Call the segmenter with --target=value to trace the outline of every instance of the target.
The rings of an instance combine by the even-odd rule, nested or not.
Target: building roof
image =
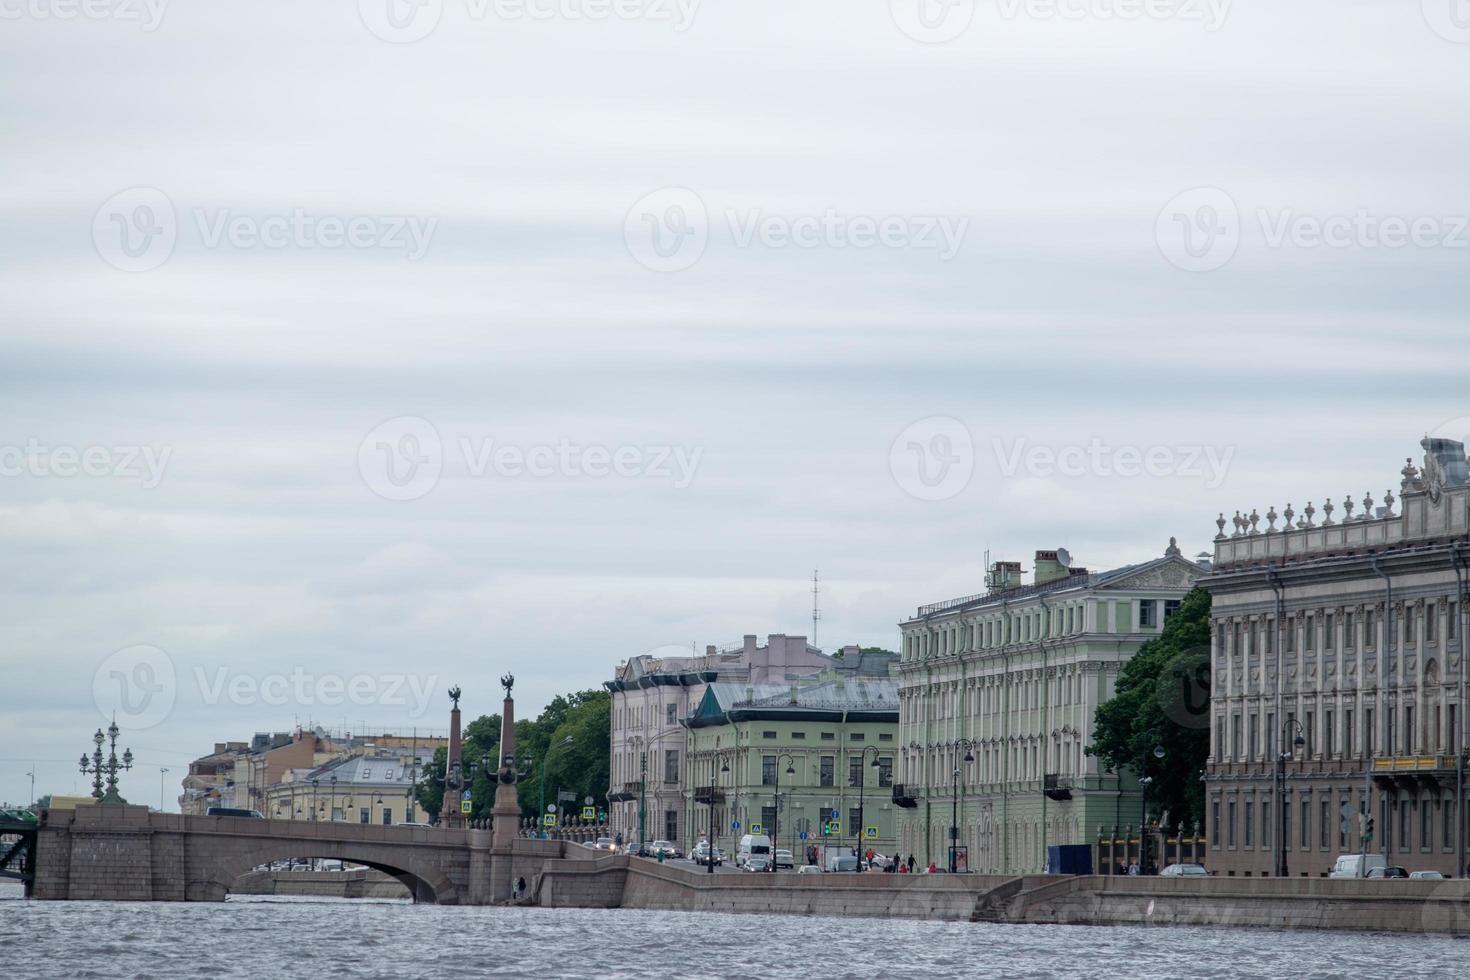
[[[335,776],[339,787],[343,785],[406,786],[413,784],[416,769],[411,758],[407,763],[401,754],[387,755],[356,755],[333,760],[313,770],[305,778],[306,782],[312,779],[327,780]],[[421,774],[423,765],[432,758],[432,754],[426,756],[420,754],[418,770]]]
[[[851,720],[897,721],[899,708],[897,683],[889,679],[840,678],[807,685],[747,684],[720,682],[710,685],[701,703],[686,722],[691,728],[753,719],[839,720],[833,716],[862,716]]]

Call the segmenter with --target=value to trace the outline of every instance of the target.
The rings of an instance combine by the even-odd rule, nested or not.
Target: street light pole
[[[160,767],[160,812],[164,812],[165,800],[165,776],[170,770],[165,767]]]
[[[789,775],[795,776],[794,759],[789,753],[781,753],[777,758],[776,770],[774,778],[773,812],[771,832],[770,865],[769,869],[770,873],[776,873],[776,852],[779,842],[779,806],[780,800],[779,786],[780,764],[782,759],[788,760],[788,765],[785,771]]]
[[[1147,760],[1145,757],[1144,768],[1144,774],[1139,778],[1140,788],[1139,861],[1139,872],[1141,876],[1148,874],[1148,845],[1146,829],[1146,812],[1148,787],[1154,782],[1153,777],[1147,774]],[[1156,744],[1152,751],[1154,759],[1162,760],[1167,752],[1161,744]]]
[[[958,807],[960,795],[960,786],[962,774],[960,766],[956,765],[953,774],[952,820],[950,829],[949,854],[949,873],[957,873]],[[956,750],[962,743],[966,748],[966,753],[962,760],[967,764],[974,761],[972,750],[973,742],[968,739],[961,739],[956,742]]]
[[[1287,803],[1285,798],[1286,780],[1286,762],[1292,758],[1293,753],[1282,748],[1277,755],[1276,775],[1278,786],[1277,796],[1279,810],[1278,873],[1279,877],[1288,877],[1287,840]],[[1281,744],[1285,745],[1288,731],[1294,730],[1296,734],[1292,744],[1295,749],[1305,746],[1304,729],[1300,722],[1293,718],[1289,718],[1283,723]]]

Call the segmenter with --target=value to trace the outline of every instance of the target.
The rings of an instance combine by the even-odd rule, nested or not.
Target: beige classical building
[[[1043,870],[1047,845],[1090,843],[1100,827],[1137,823],[1140,801],[1137,774],[1107,772],[1084,750],[1092,738],[1095,712],[1113,693],[1119,671],[1144,642],[1156,636],[1206,569],[1183,556],[1172,540],[1161,558],[1098,573],[1074,566],[1065,551],[1036,551],[1032,581],[1023,583],[1020,562],[996,562],[989,571],[986,592],[922,606],[902,624],[902,661],[898,668],[900,774],[894,796],[905,807],[898,817],[898,847],[923,862],[950,863],[950,831],[970,871],[1011,874]]]
[[[317,767],[289,770],[281,781],[268,787],[265,813],[272,818],[382,824],[415,823],[427,824],[430,816],[417,806],[412,792],[433,756],[433,748],[405,749],[344,756]]]
[[[1203,583],[1213,596],[1212,741],[1207,777],[1210,862],[1216,873],[1241,876],[1280,873],[1315,876],[1327,873],[1338,854],[1384,851],[1390,864],[1457,874],[1466,867],[1464,799],[1465,679],[1462,663],[1464,602],[1470,547],[1470,468],[1461,442],[1425,438],[1422,471],[1410,460],[1401,472],[1399,495],[1315,505],[1219,518],[1213,574]],[[1358,812],[1373,815],[1372,840],[1365,842]]]

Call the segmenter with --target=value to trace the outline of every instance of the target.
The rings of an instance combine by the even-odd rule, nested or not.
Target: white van
[[[769,836],[762,834],[746,834],[740,840],[736,855],[736,866],[743,868],[751,855],[762,855],[768,863],[772,858],[772,845]]]
[[[1337,858],[1334,866],[1329,874],[1329,878],[1365,878],[1371,869],[1386,867],[1386,860],[1384,854],[1371,852],[1366,854],[1349,854],[1341,855]]]

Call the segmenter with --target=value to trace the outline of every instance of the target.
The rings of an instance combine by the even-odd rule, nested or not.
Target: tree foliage
[[[535,720],[519,719],[516,723],[516,763],[523,777],[517,788],[522,815],[529,818],[538,814],[543,775],[547,802],[555,802],[558,789],[575,793],[578,802],[591,795],[601,806],[608,787],[610,759],[610,694],[604,690],[588,690],[555,697]],[[470,783],[472,820],[488,820],[492,813],[500,754],[501,714],[479,716],[464,727],[462,757],[466,764],[473,763]],[[437,823],[442,804],[447,751],[438,749],[415,793],[419,806]]]
[[[1143,644],[1121,670],[1113,697],[1098,707],[1089,754],[1098,756],[1111,771],[1123,773],[1125,780],[1135,780],[1145,773],[1153,779],[1145,791],[1151,816],[1167,819],[1167,826],[1192,825],[1204,822],[1204,787],[1200,780],[1209,754],[1209,701],[1211,670],[1209,656],[1210,596],[1198,587],[1187,594],[1178,610],[1169,618],[1159,636]],[[1163,759],[1155,758],[1155,746],[1164,748]]]

